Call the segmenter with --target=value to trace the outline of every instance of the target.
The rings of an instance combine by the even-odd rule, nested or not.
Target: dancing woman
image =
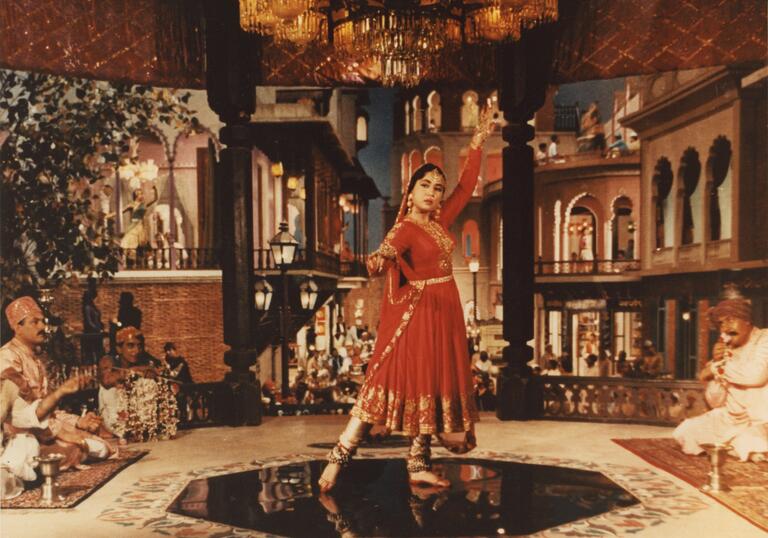
[[[347,426],[328,456],[328,463],[319,481],[320,490],[325,493],[333,487],[342,468],[348,465],[360,442],[374,424],[383,424],[388,430],[404,432],[412,440],[406,463],[410,481],[448,487],[449,482],[431,471],[430,446],[432,435],[436,435],[446,448],[461,454],[475,447],[474,424],[479,418],[474,402],[462,307],[452,272],[451,258],[455,243],[448,230],[470,199],[477,182],[482,153],[482,145],[494,127],[492,114],[484,109],[471,143],[464,170],[456,189],[446,199],[446,178],[441,169],[433,164],[424,164],[412,174],[395,223],[378,250],[370,255],[367,266],[372,277],[385,273],[385,287],[377,338],[365,380]],[[449,433],[461,434],[461,442],[449,443]]]

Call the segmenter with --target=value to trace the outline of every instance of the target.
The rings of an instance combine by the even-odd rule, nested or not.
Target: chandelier
[[[240,0],[240,25],[246,31],[271,36],[278,42],[290,42],[302,47],[312,42],[324,43],[331,34],[334,48],[352,62],[379,62],[382,84],[386,86],[398,85],[411,86],[418,84],[427,73],[438,53],[463,43],[494,43],[519,39],[522,31],[537,25],[558,20],[558,0],[275,0]],[[331,24],[330,32],[325,23]]]

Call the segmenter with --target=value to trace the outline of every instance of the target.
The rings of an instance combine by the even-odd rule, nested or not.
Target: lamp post
[[[468,266],[473,278],[473,319],[476,325],[478,320],[477,295],[477,274],[479,270],[479,260],[476,258],[472,258],[469,262]]]
[[[287,398],[289,394],[288,371],[288,358],[289,354],[287,337],[289,316],[287,271],[294,259],[298,245],[297,241],[288,231],[288,224],[284,220],[280,225],[280,230],[269,242],[273,258],[281,273],[282,290],[281,295],[280,326],[281,356],[281,393],[283,398]]]
[[[473,350],[479,350],[479,332],[477,324],[478,322],[477,289],[477,274],[479,270],[479,260],[476,258],[472,258],[469,262],[468,266],[473,278],[473,331],[472,335],[474,343],[473,344]]]

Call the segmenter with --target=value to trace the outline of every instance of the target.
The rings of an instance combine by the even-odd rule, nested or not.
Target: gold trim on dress
[[[429,394],[421,395],[417,398],[405,398],[402,393],[389,390],[379,384],[366,384],[361,390],[359,397],[350,415],[370,424],[382,424],[393,431],[400,431],[410,436],[425,434],[466,432],[473,430],[473,424],[480,419],[474,404],[473,395],[461,393],[454,397],[438,397]]]

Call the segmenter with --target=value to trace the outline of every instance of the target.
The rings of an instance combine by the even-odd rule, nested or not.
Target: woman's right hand
[[[380,274],[383,270],[386,259],[378,252],[375,252],[368,256],[367,263],[367,268],[370,276],[376,276]]]

